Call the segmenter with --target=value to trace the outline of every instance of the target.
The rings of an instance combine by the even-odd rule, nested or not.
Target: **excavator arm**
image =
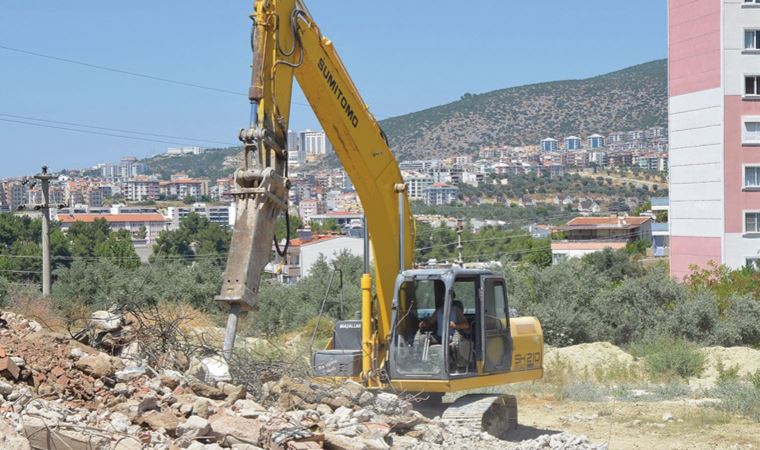
[[[365,377],[370,363],[376,366],[385,359],[391,324],[391,307],[396,276],[402,270],[410,267],[413,258],[414,224],[399,167],[382,130],[364,102],[341,61],[331,41],[322,35],[316,23],[300,0],[256,0],[254,16],[252,80],[249,95],[252,107],[252,119],[248,129],[240,132],[244,148],[242,167],[236,171],[234,192],[237,216],[221,294],[216,299],[230,309],[225,346],[227,354],[232,348],[238,313],[254,307],[262,271],[270,258],[275,223],[279,214],[287,212],[287,163],[286,144],[292,86],[294,76],[315,113],[353,185],[362,204],[373,249],[376,276],[375,285],[376,302],[371,303],[369,273],[362,277]]]

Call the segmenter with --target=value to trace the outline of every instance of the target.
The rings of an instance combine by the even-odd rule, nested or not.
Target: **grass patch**
[[[760,422],[760,389],[757,389],[753,384],[748,382],[727,380],[720,382],[711,390],[711,394],[715,397],[721,400],[715,407],[724,411],[745,416]]]
[[[675,376],[685,378],[700,375],[704,369],[705,357],[696,345],[684,340],[667,337],[662,337],[636,343],[631,346],[631,353],[644,359],[650,373],[656,378],[667,379]]]
[[[569,383],[560,388],[558,394],[558,399],[565,400],[583,401],[590,402],[596,402],[604,400],[610,395],[610,390],[606,387],[588,380],[583,380],[575,382]]]

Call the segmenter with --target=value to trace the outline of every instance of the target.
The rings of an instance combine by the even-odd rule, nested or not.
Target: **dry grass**
[[[63,314],[56,308],[52,299],[43,297],[35,287],[15,287],[10,294],[10,301],[7,307],[8,310],[20,314],[28,319],[37,321],[42,327],[50,331],[59,332],[65,331],[67,321]]]

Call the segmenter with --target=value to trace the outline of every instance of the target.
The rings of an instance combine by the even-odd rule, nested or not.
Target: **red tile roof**
[[[63,223],[86,222],[93,222],[98,219],[104,219],[110,223],[139,222],[166,222],[166,218],[160,214],[156,213],[146,213],[142,214],[138,213],[130,213],[126,214],[60,214],[57,216],[57,220]]]
[[[632,216],[628,217],[609,216],[607,217],[577,217],[569,221],[566,225],[574,227],[581,226],[604,227],[614,227],[637,226],[641,225],[651,220],[651,217]]]
[[[608,242],[586,241],[565,242],[559,241],[555,241],[551,243],[551,250],[602,250],[607,248],[614,249],[622,249],[626,247],[626,242]]]

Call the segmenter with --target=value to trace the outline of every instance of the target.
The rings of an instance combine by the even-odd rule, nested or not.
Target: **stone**
[[[224,382],[231,381],[231,378],[228,365],[224,358],[220,356],[211,356],[213,357],[208,357],[201,360],[201,364],[203,368],[205,376],[204,381],[208,383],[222,381]]]
[[[131,423],[131,422],[128,416],[122,413],[117,412],[113,412],[110,416],[110,421],[111,425],[115,431],[122,433],[126,433]]]
[[[119,395],[127,396],[131,395],[134,390],[135,389],[125,383],[116,383],[112,391],[113,391],[114,394]]]
[[[0,357],[0,375],[6,378],[15,380],[19,378],[20,373],[20,369],[11,357],[6,356],[4,357]]]
[[[333,409],[329,407],[329,406],[323,403],[321,403],[316,406],[316,410],[319,414],[324,416],[333,414]]]
[[[116,314],[101,310],[93,312],[90,317],[88,323],[91,327],[97,330],[109,332],[117,330],[121,327],[122,321],[122,317],[120,314]]]
[[[217,386],[225,395],[226,393],[225,404],[230,407],[233,404],[238,400],[245,399],[247,393],[246,389],[244,385],[240,385],[238,386],[231,384],[223,382],[219,382]]]
[[[193,415],[177,427],[176,432],[177,437],[184,443],[188,443],[199,437],[207,436],[211,430],[211,426],[207,420],[201,417]]]
[[[368,446],[360,439],[353,439],[349,437],[333,433],[325,433],[325,448],[337,450],[368,450]]]
[[[36,417],[25,416],[23,430],[32,448],[39,449],[55,448],[104,450],[110,448],[109,440],[104,437],[90,433],[88,434],[80,432],[68,430],[56,430],[45,423],[43,419]]]
[[[210,410],[210,401],[205,398],[197,398],[192,405],[192,413],[205,419],[207,419],[211,415]]]
[[[85,354],[80,348],[74,347],[70,349],[69,353],[69,357],[72,359],[77,360],[84,356],[85,356]]]
[[[172,413],[168,411],[164,411],[162,412],[152,412],[144,414],[137,419],[139,423],[147,426],[151,429],[157,431],[161,429],[165,430],[169,434],[173,436],[175,435],[179,422],[178,418]]]
[[[179,373],[174,371],[165,370],[160,374],[159,379],[162,385],[167,387],[172,390],[176,388],[180,385],[181,381],[181,377]]]
[[[136,438],[132,436],[123,436],[119,440],[113,448],[113,450],[140,450],[144,448],[143,444]]]
[[[352,380],[346,380],[341,387],[347,393],[347,397],[353,400],[357,400],[360,398],[361,394],[365,392],[364,387],[360,384]]]
[[[140,366],[130,366],[115,372],[115,378],[121,382],[127,382],[132,381],[138,378],[146,373],[145,368]]]
[[[672,413],[668,412],[667,412],[662,415],[662,421],[665,422],[669,422],[674,420],[675,419]]]
[[[218,400],[225,399],[226,395],[222,391],[215,387],[206,384],[197,379],[191,378],[189,382],[189,386],[192,391],[197,395],[204,397]]]
[[[0,380],[0,395],[4,396],[8,396],[9,395],[13,392],[13,386]]]
[[[116,368],[111,357],[104,353],[96,353],[98,354],[84,356],[75,362],[75,367],[83,372],[96,378],[109,377],[113,376],[116,370]]]
[[[138,405],[138,413],[141,414],[146,411],[153,410],[158,408],[158,400],[156,396],[152,394],[146,396],[141,400]]]
[[[223,438],[228,442],[233,441],[232,443],[245,443],[258,445],[261,434],[262,425],[259,421],[232,416],[218,414],[208,419],[213,433]],[[230,441],[229,437],[233,438]]]

